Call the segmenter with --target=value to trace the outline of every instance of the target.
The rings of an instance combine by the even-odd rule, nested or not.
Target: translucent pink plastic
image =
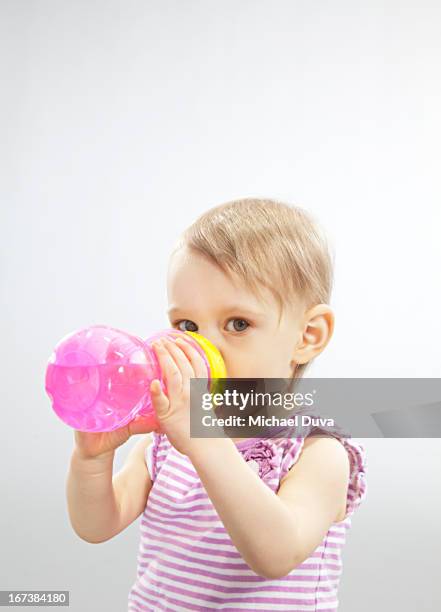
[[[151,343],[162,336],[184,336],[203,357],[207,368],[207,378],[210,378],[210,366],[204,351],[192,336],[174,328],[161,330],[146,340],[111,327],[102,325],[96,325],[70,333],[58,342],[49,360],[45,378],[45,389],[51,400],[53,409],[62,421],[73,428],[81,431],[96,432],[112,431],[127,424],[139,414],[144,415],[154,413],[149,389],[151,381],[156,378],[160,381],[162,389],[166,392],[166,387],[158,361]]]

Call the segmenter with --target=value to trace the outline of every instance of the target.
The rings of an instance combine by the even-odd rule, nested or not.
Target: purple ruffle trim
[[[278,460],[275,448],[269,440],[261,439],[251,446],[242,450],[242,454],[246,462],[254,460],[259,467],[259,477],[265,477],[278,467]]]

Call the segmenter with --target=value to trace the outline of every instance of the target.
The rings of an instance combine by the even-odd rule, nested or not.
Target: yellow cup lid
[[[210,367],[211,378],[227,378],[227,373],[225,364],[221,354],[215,345],[210,342],[207,338],[195,332],[189,331],[185,331],[185,333],[191,335],[203,349]],[[221,391],[220,387],[215,381],[211,383],[211,392],[213,393]]]

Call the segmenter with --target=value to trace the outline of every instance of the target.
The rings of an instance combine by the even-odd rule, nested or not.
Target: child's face
[[[228,377],[247,378],[260,377],[289,378],[293,372],[293,358],[296,346],[302,336],[302,329],[298,317],[285,309],[279,324],[278,319],[279,314],[277,302],[269,290],[264,293],[266,302],[261,300],[244,288],[239,280],[235,283],[217,267],[201,256],[180,248],[171,258],[168,271],[167,290],[169,305],[169,319],[172,327],[186,331],[195,331],[209,339],[220,351],[225,362]],[[297,312],[301,314],[302,310],[299,306]],[[296,304],[291,310],[296,310]]]

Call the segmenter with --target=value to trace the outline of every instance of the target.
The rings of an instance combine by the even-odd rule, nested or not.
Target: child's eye
[[[197,331],[197,326],[192,321],[188,320],[180,320],[182,321],[178,321],[172,325],[177,325],[178,329],[185,332],[186,331],[198,332]],[[182,322],[183,323],[185,324],[187,322],[191,324],[189,328],[184,325],[184,328],[181,327]]]
[[[242,332],[246,330],[250,325],[246,320],[239,318],[233,318],[228,321],[227,326],[228,331]],[[182,331],[188,331],[197,332],[197,325],[193,321],[184,319],[173,323],[173,326],[177,326],[178,329]],[[229,322],[233,322],[233,329],[228,329]]]
[[[235,322],[239,322],[239,324],[238,325],[234,324],[234,329],[232,330],[228,330],[231,331],[241,332],[245,330],[249,327],[249,323],[245,320],[240,318],[234,318],[229,320],[227,326],[231,321]]]

